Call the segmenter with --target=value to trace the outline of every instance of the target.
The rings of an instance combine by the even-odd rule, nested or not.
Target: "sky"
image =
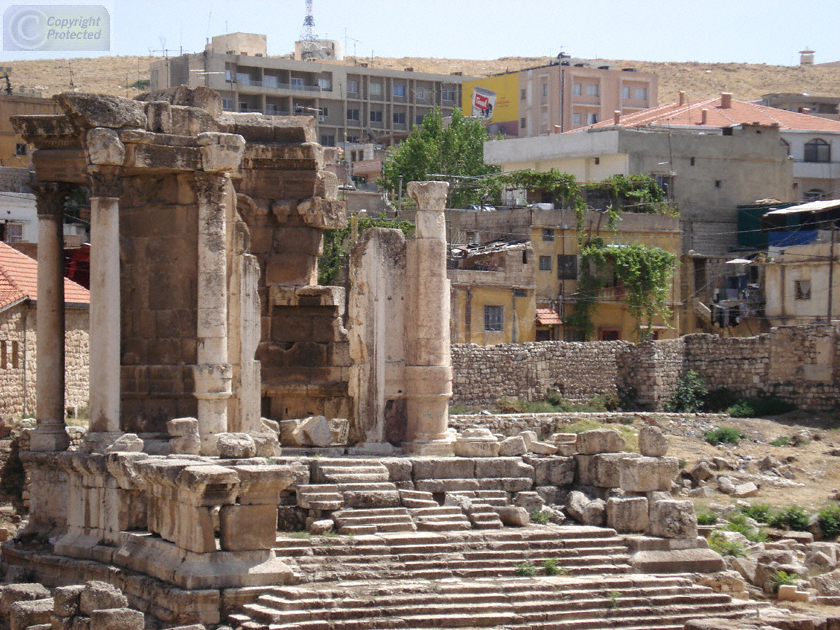
[[[502,57],[555,56],[562,51],[576,57],[627,60],[762,63],[773,65],[798,65],[798,51],[808,46],[816,51],[816,63],[840,60],[840,39],[835,35],[840,19],[839,0],[810,0],[806,3],[789,0],[511,0],[314,0],[314,24],[320,37],[346,42],[346,54],[359,56],[494,59]],[[237,31],[267,34],[269,55],[289,54],[300,36],[305,14],[305,0],[201,0],[90,0],[106,7],[111,17],[111,52],[0,51],[0,61],[115,55],[160,55],[165,47],[169,55],[202,51],[207,37]],[[33,5],[22,0],[0,0],[0,12]],[[72,4],[64,1],[45,2],[41,5]]]

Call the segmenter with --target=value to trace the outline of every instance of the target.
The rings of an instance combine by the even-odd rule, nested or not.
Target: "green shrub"
[[[554,413],[558,410],[556,407],[545,401],[523,401],[521,405],[521,410],[517,413]]]
[[[538,510],[534,510],[536,511],[531,512],[530,517],[531,521],[537,524],[546,524],[549,522],[551,515],[549,512],[545,512]]]
[[[609,593],[609,605],[610,609],[618,609],[618,598],[622,596],[622,592],[615,590]]]
[[[798,531],[806,531],[810,523],[810,518],[807,512],[802,508],[794,504],[790,506],[780,509],[777,513],[771,516],[767,523],[773,527]]]
[[[824,536],[829,537],[834,537],[840,534],[840,505],[834,504],[829,504],[820,509],[817,516],[818,522],[820,529]]]
[[[687,465],[687,461],[684,459],[679,459],[678,462],[678,466],[680,470],[684,470],[685,469]]]
[[[606,393],[594,397],[588,401],[588,406],[592,408],[594,412],[615,411],[620,408],[620,401],[618,393]]]
[[[739,394],[735,391],[725,388],[717,388],[708,392],[705,396],[703,409],[709,412],[716,413],[724,411],[737,403],[740,399]]]
[[[524,406],[523,401],[516,399],[502,397],[497,400],[495,406],[499,413],[524,413]]]
[[[770,518],[770,506],[767,504],[756,504],[752,505],[744,506],[739,507],[739,511],[747,517],[761,523],[768,523]]]
[[[719,428],[705,432],[704,436],[707,442],[712,445],[717,445],[723,443],[729,443],[737,445],[742,437],[745,436],[738,430],[731,427],[719,427]]]
[[[797,406],[774,396],[765,396],[761,397],[744,399],[727,409],[727,413],[733,417],[746,418],[779,415],[795,410]]]
[[[557,560],[552,558],[548,558],[543,563],[543,570],[544,574],[548,576],[559,575],[568,575],[569,573],[568,569],[564,567],[560,566]]]
[[[704,379],[695,371],[690,370],[680,379],[676,388],[665,407],[668,412],[687,412],[691,413],[700,411],[703,407],[705,398],[708,392]]]
[[[528,561],[519,564],[516,568],[516,575],[524,577],[534,577],[537,572],[537,567],[532,563]]]
[[[770,445],[777,447],[781,447],[790,445],[793,440],[789,437],[785,436],[781,436],[771,441]]]
[[[800,578],[794,574],[789,574],[781,569],[770,575],[770,580],[772,587],[774,593],[778,593],[779,587],[782,585],[796,585],[799,581]]]
[[[450,416],[455,415],[464,415],[468,413],[467,407],[462,403],[457,403],[450,406],[448,412]]]
[[[702,512],[697,514],[697,521],[698,525],[708,526],[716,524],[718,520],[718,516],[711,512]]]
[[[757,529],[746,522],[747,517],[741,513],[736,513],[729,516],[724,529],[742,534],[752,542],[763,542],[767,540],[767,534],[760,529]]]
[[[728,556],[741,557],[746,555],[743,545],[737,542],[728,540],[718,531],[712,533],[708,540],[709,547],[714,551],[721,555]]]

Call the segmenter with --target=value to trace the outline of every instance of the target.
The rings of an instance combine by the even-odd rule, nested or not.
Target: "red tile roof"
[[[823,132],[840,132],[840,122],[815,116],[764,106],[751,102],[731,100],[731,107],[723,108],[720,97],[691,102],[683,105],[672,103],[620,116],[619,127],[673,126],[699,128],[721,128],[745,124],[778,125],[779,129]],[[603,128],[614,127],[614,120],[608,120],[581,129]],[[702,125],[702,112],[707,109],[707,123]]]
[[[562,322],[557,312],[549,308],[536,308],[536,319],[540,325],[561,325]]]
[[[37,261],[21,253],[4,243],[0,242],[0,309],[24,298],[28,298],[34,301],[37,300]],[[88,290],[65,277],[64,281],[65,303],[90,303],[90,295]]]

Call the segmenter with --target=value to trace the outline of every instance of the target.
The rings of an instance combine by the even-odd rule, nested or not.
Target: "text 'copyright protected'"
[[[3,51],[110,51],[110,17],[106,8],[100,5],[12,5],[7,8],[3,16]]]

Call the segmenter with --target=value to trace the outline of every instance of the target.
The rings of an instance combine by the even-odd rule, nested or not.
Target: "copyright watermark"
[[[106,8],[100,5],[12,5],[7,8],[3,15],[3,51],[110,51],[110,16]]]

